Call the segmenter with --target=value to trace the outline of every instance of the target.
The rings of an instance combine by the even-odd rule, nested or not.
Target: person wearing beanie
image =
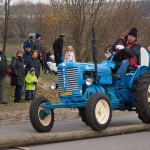
[[[35,68],[31,67],[33,68],[30,68],[30,70],[27,75],[25,79],[26,87],[26,91],[25,100],[27,101],[31,101],[29,100],[34,101],[35,100],[35,96],[36,92],[35,93],[36,87],[37,82],[38,84],[38,80],[35,74]]]
[[[40,64],[41,62],[42,69],[44,69],[44,57],[43,44],[41,40],[42,35],[40,33],[36,33],[35,45],[35,49],[38,51],[39,55],[38,60],[39,58]]]
[[[41,38],[42,37],[41,34],[37,33],[36,34],[35,44],[35,48],[39,53],[40,54],[44,53],[43,52],[43,48]]]
[[[31,50],[32,44],[30,43],[26,43],[23,55],[24,66],[24,70],[25,68],[28,60],[31,56]],[[22,88],[22,93],[25,93],[25,82]]]
[[[41,34],[37,33],[36,34],[36,39],[37,39],[41,38]]]
[[[127,70],[130,69],[135,69],[139,68],[138,59],[138,55],[140,52],[141,45],[137,43],[137,36],[138,30],[136,28],[132,28],[128,33],[127,35],[122,37],[118,38],[117,39],[114,43],[112,47],[111,52],[115,53],[114,58],[115,59],[113,59],[117,67],[116,68],[117,71],[115,75],[114,74],[114,79],[119,79],[126,74]],[[107,58],[108,60],[111,56],[110,54],[109,57],[109,58],[105,55]]]
[[[31,56],[31,50],[32,44],[30,43],[26,43],[25,48],[25,52],[24,50],[23,57],[24,63],[26,66],[27,61]]]

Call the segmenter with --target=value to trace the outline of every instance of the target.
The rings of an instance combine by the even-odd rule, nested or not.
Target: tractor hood
[[[80,72],[81,71],[85,72],[83,71],[89,71],[89,72],[93,71],[91,72],[95,71],[94,64],[92,63],[86,63],[72,62],[65,62],[61,63],[58,67],[58,70],[66,69],[71,68],[78,68]],[[103,64],[99,64],[97,65],[98,69],[98,76],[101,75],[109,75],[111,74],[111,70],[110,67],[107,66]]]

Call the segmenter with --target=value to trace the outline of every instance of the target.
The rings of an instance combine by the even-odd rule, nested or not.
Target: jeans
[[[0,102],[5,102],[6,101],[5,98],[5,77],[0,77]]]
[[[25,93],[26,93],[25,86],[25,82],[22,87],[22,91],[20,92]]]
[[[19,103],[21,100],[21,98],[22,86],[20,86],[16,85],[15,94],[15,98],[14,102],[17,103]]]
[[[128,60],[124,60],[121,62],[114,62],[116,66],[117,70],[118,69],[116,73],[117,74],[121,77],[121,76],[125,76],[128,68],[129,66],[129,61]]]
[[[28,102],[30,100],[34,101],[35,100],[35,96],[36,92],[35,90],[26,90],[26,97],[25,98]]]

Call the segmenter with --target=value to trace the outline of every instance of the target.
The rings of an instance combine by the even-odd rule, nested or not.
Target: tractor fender
[[[137,78],[141,77],[143,74],[150,72],[150,67],[144,66],[143,66],[138,69],[136,71],[132,77],[129,84],[129,86],[133,91],[134,85],[134,84]]]
[[[104,88],[98,85],[94,84],[93,84],[87,88],[84,94],[84,96],[85,96],[87,100],[94,94],[97,93],[101,93],[105,94],[105,92]]]

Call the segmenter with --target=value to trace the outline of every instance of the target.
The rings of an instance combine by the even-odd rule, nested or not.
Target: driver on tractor
[[[119,79],[126,74],[128,68],[129,69],[135,69],[139,68],[138,59],[138,57],[137,57],[140,52],[141,45],[138,44],[137,39],[137,30],[136,28],[132,28],[129,32],[128,35],[125,36],[117,39],[114,44],[110,51],[112,53],[106,52],[105,55],[108,60],[112,55],[113,52],[114,56],[113,60],[116,66],[117,72],[116,70],[116,74],[112,77],[114,77],[114,79]]]

